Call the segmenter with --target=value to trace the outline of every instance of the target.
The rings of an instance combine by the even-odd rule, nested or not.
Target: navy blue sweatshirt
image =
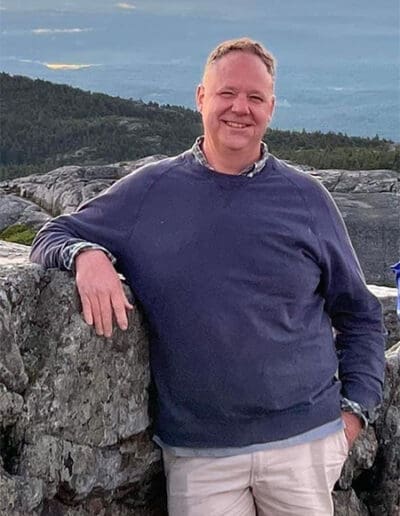
[[[318,181],[270,156],[264,169],[252,178],[217,173],[197,163],[189,151],[181,155],[138,169],[83,206],[74,214],[59,217],[43,228],[33,243],[31,259],[46,266],[63,268],[63,249],[80,239],[98,243],[108,249],[117,259],[117,265],[144,309],[149,324],[151,366],[158,397],[156,433],[167,444],[175,446],[206,447],[242,446],[284,439],[307,431],[340,417],[340,400],[342,395],[370,409],[381,401],[384,369],[384,341],[380,304],[367,288],[341,217],[329,194]]]

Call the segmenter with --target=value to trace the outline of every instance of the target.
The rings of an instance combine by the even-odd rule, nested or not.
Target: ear
[[[197,110],[201,113],[202,111],[204,95],[204,86],[201,84],[200,83],[197,87],[196,92],[196,102]]]
[[[276,101],[276,97],[277,96],[273,95],[272,100],[271,115],[271,119],[273,115],[275,110]]]
[[[276,102],[276,98],[274,94],[271,99],[270,110],[268,118],[268,124],[269,124],[273,116],[275,108]]]

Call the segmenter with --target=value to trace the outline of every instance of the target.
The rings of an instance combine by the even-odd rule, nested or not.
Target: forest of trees
[[[62,165],[79,164],[102,164],[136,159],[153,154],[174,155],[190,147],[202,130],[199,114],[187,108],[112,97],[104,94],[87,92],[65,85],[57,85],[47,81],[0,73],[0,180],[35,173],[42,173]],[[352,137],[342,134],[313,132],[313,133],[276,130],[269,130],[266,139],[271,151],[278,157],[317,168],[372,169],[382,168],[400,171],[400,146],[379,138],[368,138]]]

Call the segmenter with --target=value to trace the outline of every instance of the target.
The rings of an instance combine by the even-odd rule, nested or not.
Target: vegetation
[[[341,133],[328,133],[314,132],[308,133],[304,130],[301,132],[272,130],[267,133],[266,140],[272,153],[281,158],[290,160],[296,163],[322,169],[332,168],[337,169],[360,170],[386,169],[400,171],[400,145],[377,137],[371,138],[351,137]]]
[[[136,159],[153,154],[174,155],[190,147],[202,130],[199,114],[189,109],[170,105],[161,106],[154,102],[147,103],[83,91],[69,86],[0,73],[0,105],[1,115],[0,138],[0,180],[35,173],[42,173],[62,165],[79,164],[102,164]],[[277,156],[298,163],[320,168],[368,169],[383,168],[400,170],[400,147],[377,137],[370,139],[331,133],[326,134],[275,130],[269,130],[267,136],[270,150]]]
[[[7,241],[27,245],[31,245],[36,233],[33,229],[25,225],[21,224],[15,224],[8,227],[0,233],[0,239]]]
[[[74,164],[100,164],[137,159],[148,155],[160,153],[170,155],[176,154],[188,148],[202,129],[198,114],[186,108],[175,106],[160,106],[156,103],[146,104],[142,102],[111,97],[103,94],[86,92],[68,86],[0,73],[0,107],[1,111],[0,144],[0,179],[47,171],[61,165]]]

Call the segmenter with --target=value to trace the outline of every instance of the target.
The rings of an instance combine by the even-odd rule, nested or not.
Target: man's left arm
[[[367,287],[360,267],[342,218],[330,194],[323,189],[322,193],[323,203],[321,215],[316,226],[321,248],[321,278],[322,294],[326,301],[325,307],[336,333],[336,345],[339,364],[338,371],[339,378],[342,383],[343,409],[343,418],[347,427],[347,433],[350,445],[366,421],[372,422],[376,416],[376,410],[382,400],[385,360],[384,354],[385,348],[384,328],[382,318],[382,309],[380,303]]]

